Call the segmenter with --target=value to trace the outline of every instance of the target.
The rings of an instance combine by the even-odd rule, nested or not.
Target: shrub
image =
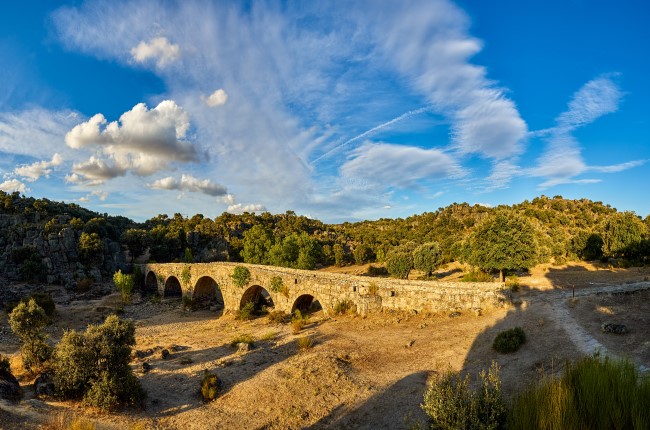
[[[236,286],[240,288],[246,285],[250,280],[250,272],[247,267],[240,266],[236,266],[233,271],[232,278]]]
[[[493,342],[493,349],[501,353],[511,353],[517,351],[526,341],[525,333],[521,327],[515,327],[515,328],[503,331],[497,335]]]
[[[238,310],[236,314],[236,319],[247,321],[245,320],[252,320],[255,316],[255,306],[253,302],[248,302]]]
[[[303,316],[299,310],[295,310],[291,321],[291,325],[293,334],[297,334],[308,323],[309,319],[308,315]]]
[[[10,363],[9,358],[1,354],[0,355],[0,373],[4,372],[11,373],[10,368]]]
[[[309,336],[306,336],[298,338],[297,343],[298,348],[300,352],[303,352],[308,350],[312,348],[314,344],[314,339]]]
[[[268,314],[268,319],[272,322],[280,324],[284,324],[288,322],[290,318],[289,319],[289,315],[286,312],[282,311],[273,311]]]
[[[335,315],[342,315],[347,313],[351,313],[355,310],[356,310],[355,306],[353,302],[348,300],[342,300],[344,301],[340,301],[334,306],[333,311]]]
[[[185,285],[189,285],[191,279],[191,275],[190,268],[186,266],[182,269],[180,276],[180,279],[184,286]]]
[[[194,311],[197,307],[197,304],[195,300],[187,296],[182,296],[182,307],[186,310]]]
[[[113,281],[116,287],[121,293],[123,303],[130,303],[131,299],[132,292],[134,287],[134,280],[132,275],[128,274],[123,274],[120,269],[113,275]]]
[[[51,354],[51,347],[45,342],[46,337],[43,331],[44,327],[48,324],[49,320],[44,310],[38,305],[34,299],[30,299],[27,303],[23,302],[19,303],[12,311],[9,316],[9,322],[13,332],[19,337],[22,343],[21,352],[24,367],[29,371],[35,369],[48,360]]]
[[[85,404],[105,410],[111,410],[122,405],[140,405],[144,399],[145,393],[138,380],[134,375],[129,364],[132,348],[135,344],[135,327],[133,322],[122,320],[110,314],[102,325],[89,325],[86,333],[79,333],[74,330],[66,331],[54,351],[53,369],[56,389],[61,397],[68,399],[82,399]]]
[[[80,237],[77,248],[79,259],[82,263],[90,265],[98,265],[102,262],[103,258],[104,245],[98,233],[91,233],[83,232]]]
[[[389,275],[388,271],[385,267],[379,266],[369,265],[367,272],[368,277],[369,276],[376,277],[384,277]]]
[[[372,296],[376,296],[378,295],[379,287],[374,283],[370,283],[368,287],[368,294]]]
[[[388,254],[386,258],[386,267],[390,275],[397,278],[407,279],[410,272],[413,267],[413,258],[412,253],[402,249],[396,249]]]
[[[480,372],[481,384],[480,390],[470,390],[470,379],[468,374],[463,379],[458,372],[448,371],[441,375],[425,393],[422,408],[431,419],[431,428],[441,430],[464,429],[468,430],[479,429],[501,429],[505,423],[507,410],[500,393],[500,383],[497,364],[493,362],[488,372]]]
[[[6,308],[7,313],[11,313],[16,306],[20,303],[28,303],[32,298],[43,309],[45,313],[48,317],[53,317],[56,307],[54,302],[49,294],[44,292],[37,292],[21,299],[20,302],[13,302],[7,303]]]
[[[650,377],[640,374],[633,364],[626,360],[602,359],[598,357],[587,357],[574,364],[567,363],[564,374],[560,377],[546,377],[514,398],[508,418],[508,428],[515,429],[547,428],[604,429],[650,429]]]
[[[413,253],[413,264],[415,269],[424,272],[427,277],[428,277],[439,267],[442,262],[442,252],[438,242],[430,242],[421,245],[416,248]]]
[[[230,345],[230,346],[234,347],[241,343],[244,343],[250,345],[254,345],[254,341],[251,335],[247,334],[241,334],[231,340]]]
[[[460,280],[464,282],[492,282],[493,278],[490,274],[482,271],[476,271],[472,270],[471,272],[464,274]]]
[[[220,382],[217,375],[212,373],[208,373],[202,378],[201,383],[201,394],[204,401],[211,401],[215,400],[218,394],[218,387]]]
[[[41,281],[45,280],[47,273],[47,269],[40,254],[36,248],[32,246],[23,246],[12,250],[11,255],[12,261],[16,264],[20,266],[20,272],[22,280],[27,281]]]

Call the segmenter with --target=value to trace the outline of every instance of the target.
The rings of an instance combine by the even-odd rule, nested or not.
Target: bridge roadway
[[[292,312],[296,309],[305,309],[318,302],[325,313],[330,313],[339,303],[347,303],[361,314],[389,309],[423,312],[476,310],[501,306],[509,300],[509,294],[501,283],[476,283],[402,280],[338,274],[319,271],[300,270],[279,267],[226,262],[209,263],[184,263],[144,264],[139,267],[145,277],[144,290],[152,292],[157,292],[163,297],[187,297],[194,300],[209,302],[223,308],[225,312],[236,311],[250,301],[257,307],[264,305],[286,312]],[[234,270],[238,266],[246,267],[250,274],[250,280],[240,288],[233,279]]]

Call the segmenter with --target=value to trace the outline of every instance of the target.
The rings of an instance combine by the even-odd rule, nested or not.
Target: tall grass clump
[[[237,311],[236,315],[236,319],[246,321],[254,319],[256,315],[255,304],[251,301],[246,303]]]
[[[473,430],[495,430],[503,428],[506,420],[507,409],[500,392],[499,367],[494,361],[488,372],[483,371],[480,373],[481,385],[479,389],[475,390],[470,389],[470,379],[468,374],[463,379],[458,372],[448,371],[442,374],[426,392],[424,398],[424,402],[421,406],[430,418],[430,428],[437,430],[454,430],[458,429]]]
[[[508,419],[508,429],[650,429],[650,376],[641,374],[629,360],[619,360],[594,356],[585,358],[573,364],[568,364],[562,377],[547,377],[538,384],[529,388],[515,398]]]
[[[204,401],[211,401],[215,400],[218,394],[219,380],[217,375],[212,373],[207,373],[202,379],[200,384],[201,388],[201,394]]]

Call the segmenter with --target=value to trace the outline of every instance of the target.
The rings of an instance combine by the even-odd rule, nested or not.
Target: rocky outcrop
[[[110,277],[115,271],[126,267],[125,255],[119,243],[107,238],[102,239],[104,251],[97,264],[93,266],[85,265],[79,261],[77,248],[81,232],[69,226],[70,216],[66,215],[57,215],[55,224],[63,227],[57,232],[46,233],[44,224],[24,215],[0,214],[0,275],[4,275],[8,281],[18,281],[22,279],[22,275],[20,271],[20,262],[13,261],[12,254],[15,250],[26,246],[33,247],[39,254],[45,267],[45,275],[47,283],[60,283],[67,286],[74,286],[77,280],[91,278],[98,283],[104,278]]]
[[[11,373],[4,370],[0,370],[0,399],[12,401],[17,401],[21,399],[22,395],[22,390],[17,380]]]

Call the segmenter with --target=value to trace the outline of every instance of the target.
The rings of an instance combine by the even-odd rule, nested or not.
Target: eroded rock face
[[[12,401],[17,401],[21,399],[23,394],[20,386],[18,382],[14,376],[10,373],[5,371],[0,370],[0,399]]]
[[[621,334],[625,334],[629,332],[628,328],[624,325],[623,324],[607,323],[603,323],[601,326],[601,331],[605,332],[606,333]]]

